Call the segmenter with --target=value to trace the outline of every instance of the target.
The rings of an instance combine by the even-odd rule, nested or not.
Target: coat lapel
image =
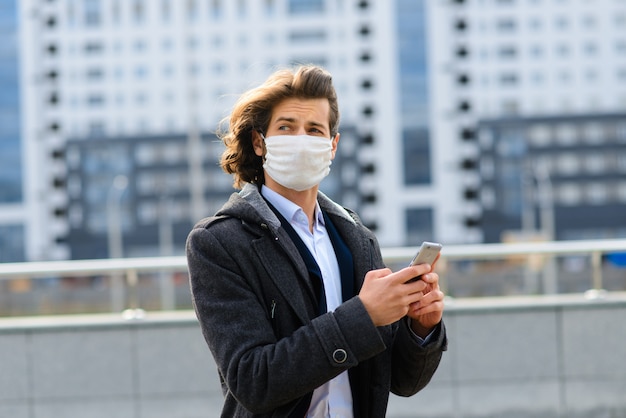
[[[308,270],[296,247],[284,230],[280,229],[275,232],[278,239],[273,242],[265,239],[254,241],[252,247],[263,264],[269,276],[303,324],[309,323],[317,314],[318,307],[312,302],[316,300],[313,287],[308,276]],[[284,250],[278,254],[273,253],[268,257],[268,247],[277,244]],[[295,270],[296,276],[292,275]]]

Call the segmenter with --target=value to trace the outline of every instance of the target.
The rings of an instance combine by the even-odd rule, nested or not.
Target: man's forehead
[[[301,122],[328,126],[329,122],[329,111],[330,107],[327,98],[304,99],[290,98],[284,100],[276,105],[273,109],[272,114],[271,121]]]

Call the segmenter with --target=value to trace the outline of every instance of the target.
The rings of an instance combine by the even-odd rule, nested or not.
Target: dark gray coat
[[[215,216],[200,221],[190,233],[187,242],[187,255],[194,306],[205,338],[217,364],[225,397],[222,417],[288,417],[298,401],[319,386],[349,368],[356,417],[384,417],[390,391],[401,396],[412,396],[429,382],[439,363],[446,341],[443,323],[439,326],[434,339],[425,347],[420,346],[403,320],[389,326],[375,327],[358,296],[349,299],[334,311],[318,316],[306,266],[293,243],[254,185],[249,184],[239,193],[235,193]],[[353,255],[357,294],[367,271],[384,267],[378,243],[373,234],[364,227],[356,215],[341,207],[320,193],[318,200],[321,207],[329,216]]]

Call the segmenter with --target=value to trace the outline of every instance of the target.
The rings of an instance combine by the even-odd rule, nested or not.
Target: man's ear
[[[260,132],[253,130],[252,133],[252,144],[256,155],[262,157],[264,156],[265,150],[264,141],[262,136]]]
[[[340,136],[340,134],[341,133],[337,132],[334,138],[331,140],[332,144],[332,155],[331,159],[334,159],[335,157]]]

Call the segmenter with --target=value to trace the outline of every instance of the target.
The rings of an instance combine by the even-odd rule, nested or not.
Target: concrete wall
[[[588,301],[580,297],[451,300],[445,314],[451,346],[435,378],[425,390],[410,399],[391,397],[388,417],[542,417],[626,417],[626,294],[611,294],[604,300]],[[170,313],[148,313],[145,319],[129,321],[110,315],[0,319],[0,418],[114,418],[170,418],[219,417],[221,394],[213,362],[191,311]]]

